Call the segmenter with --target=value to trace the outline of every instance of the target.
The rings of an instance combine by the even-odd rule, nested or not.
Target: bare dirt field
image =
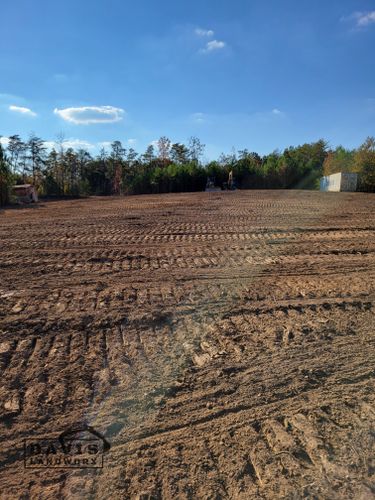
[[[5,499],[124,499],[155,499],[349,498],[366,500],[375,497],[375,337],[374,333],[375,243],[375,194],[288,191],[244,191],[92,199],[41,203],[37,206],[0,211],[0,466],[0,498]],[[111,446],[102,469],[30,469],[24,467],[23,440],[56,435],[76,424],[88,424],[106,437]]]

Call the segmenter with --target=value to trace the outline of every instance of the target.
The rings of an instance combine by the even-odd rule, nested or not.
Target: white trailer
[[[323,177],[320,180],[320,191],[348,192],[353,192],[357,190],[358,177],[356,173],[349,173],[342,172]]]

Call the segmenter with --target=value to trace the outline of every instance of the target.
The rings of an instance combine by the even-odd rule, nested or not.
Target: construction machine
[[[228,181],[223,184],[223,189],[228,190],[235,190],[236,188],[235,181],[233,175],[233,171],[230,171],[228,177]]]

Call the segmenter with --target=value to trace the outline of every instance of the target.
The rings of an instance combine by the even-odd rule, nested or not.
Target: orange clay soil
[[[355,193],[328,193],[293,191],[240,191],[232,192],[97,198],[39,203],[35,206],[0,211],[0,436],[0,499],[165,499],[340,498],[367,499],[375,496],[375,346],[374,341],[375,195]],[[78,423],[86,423],[104,435],[111,445],[102,469],[24,469],[22,440],[56,435]]]

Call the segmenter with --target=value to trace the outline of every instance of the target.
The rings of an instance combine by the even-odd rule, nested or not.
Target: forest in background
[[[359,191],[375,191],[375,138],[370,137],[357,149],[350,150],[340,146],[332,150],[324,140],[288,148],[281,152],[277,150],[264,156],[246,149],[221,155],[216,161],[202,162],[205,147],[197,137],[191,137],[187,144],[173,143],[166,137],[161,137],[155,145],[149,145],[144,153],[139,154],[132,148],[126,149],[119,140],[113,141],[108,151],[102,148],[98,155],[93,156],[85,149],[66,148],[62,137],[56,141],[54,148],[48,149],[44,140],[32,133],[26,141],[18,135],[9,136],[6,147],[0,141],[0,206],[10,202],[11,185],[29,183],[35,185],[40,196],[51,197],[105,195],[121,195],[178,192],[203,191],[208,178],[214,179],[217,186],[222,187],[228,179],[228,174],[232,170],[236,186],[241,189],[317,189],[320,177],[338,172],[358,172],[360,180]]]

